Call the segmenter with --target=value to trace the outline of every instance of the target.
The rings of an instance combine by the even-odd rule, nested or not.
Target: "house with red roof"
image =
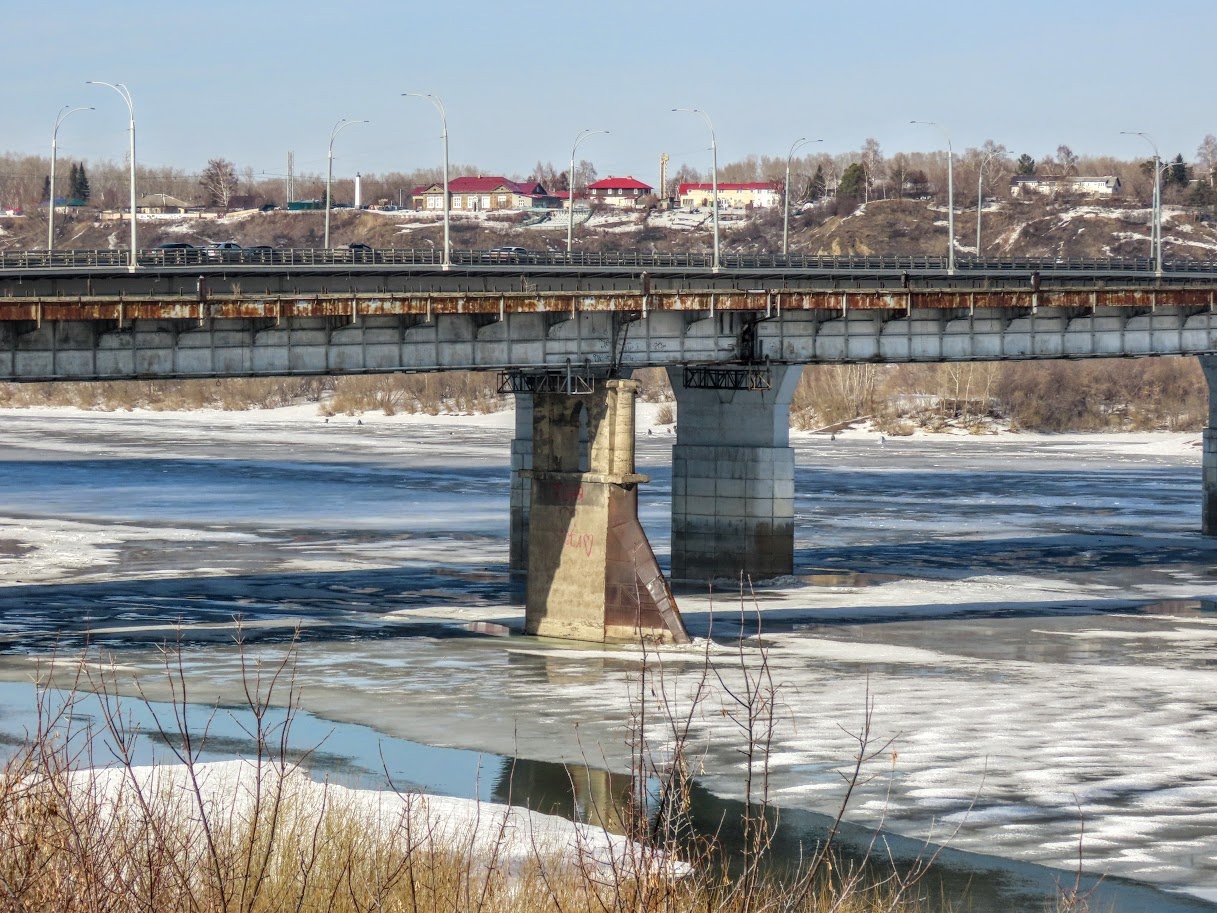
[[[592,206],[611,206],[619,208],[634,208],[641,197],[652,194],[654,188],[630,176],[622,177],[611,176],[588,185],[587,190]]]
[[[519,210],[539,208],[559,208],[562,204],[538,182],[515,182],[500,176],[462,176],[448,180],[448,188],[451,212],[472,212],[502,210]],[[411,195],[414,209],[439,212],[443,210],[443,181],[426,186],[415,188]]]
[[[725,183],[721,181],[718,185],[719,208],[778,207],[782,202],[781,183],[772,182]],[[713,184],[708,183],[683,183],[679,185],[678,197],[681,208],[694,208],[712,205],[713,195]]]

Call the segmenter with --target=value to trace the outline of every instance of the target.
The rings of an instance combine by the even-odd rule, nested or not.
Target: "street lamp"
[[[1161,196],[1160,181],[1161,169],[1159,152],[1155,142],[1146,133],[1138,131],[1121,131],[1121,135],[1134,135],[1142,137],[1151,147],[1154,153],[1154,178],[1153,199],[1151,211],[1151,253],[1155,266],[1155,274],[1160,277],[1163,273],[1161,227]]]
[[[784,193],[783,234],[782,254],[784,258],[788,253],[789,192],[791,163],[794,153],[805,145],[822,142],[822,139],[814,139],[800,138],[791,146],[786,162]]]
[[[104,86],[115,90],[125,102],[129,111],[129,123],[130,145],[129,149],[130,169],[130,243],[129,270],[134,271],[137,266],[136,188],[135,126],[132,95],[124,84],[114,84],[98,81],[87,81],[86,84]]]
[[[594,135],[606,135],[611,131],[584,129],[577,136],[571,152],[570,167],[570,175],[568,189],[568,226],[566,252],[569,259],[572,252],[573,236],[573,218],[575,183],[575,156],[577,148],[586,139]]]
[[[716,273],[720,268],[719,219],[719,206],[717,172],[716,138],[714,128],[710,117],[703,110],[692,108],[673,108],[672,112],[683,112],[696,114],[704,120],[710,132],[711,138],[712,166],[713,234],[713,255],[712,268]]]
[[[448,165],[448,135],[445,110],[441,100],[433,94],[409,93],[402,93],[403,97],[415,97],[429,100],[436,108],[441,116],[443,157],[443,232],[444,244],[441,263],[444,270],[450,269],[450,235],[449,212],[450,207]]]
[[[983,205],[983,183],[984,169],[992,159],[1004,154],[1005,150],[1000,148],[988,154],[982,162],[979,169],[978,182],[977,225],[976,248],[976,256],[978,259],[981,255],[981,220]]]
[[[47,248],[48,252],[53,250],[54,242],[55,188],[56,157],[57,153],[57,133],[60,126],[67,117],[74,113],[85,110],[96,110],[92,107],[74,107],[66,106],[60,110],[55,122],[52,139],[49,185],[48,238]]]
[[[371,122],[367,120],[350,120],[343,118],[336,123],[331,133],[329,141],[327,163],[326,194],[324,228],[324,242],[323,247],[328,250],[330,246],[330,217],[332,201],[331,195],[333,153],[333,147],[336,136],[346,127],[356,124],[365,124]]]
[[[949,135],[946,129],[936,122],[914,120],[909,123],[936,127],[942,131],[947,144],[948,152],[948,232],[949,236],[948,257],[948,273],[952,275],[955,273],[955,241],[954,218],[953,185],[953,151]]]

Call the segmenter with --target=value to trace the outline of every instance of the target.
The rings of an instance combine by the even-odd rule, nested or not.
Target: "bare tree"
[[[575,182],[576,188],[582,188],[585,190],[590,183],[594,183],[597,179],[597,171],[591,161],[585,159],[578,162],[575,169]]]
[[[1214,173],[1217,169],[1217,136],[1207,133],[1197,150],[1197,163],[1209,180],[1210,186],[1214,186]]]
[[[861,151],[862,163],[865,169],[864,196],[864,202],[868,202],[872,189],[877,182],[882,183],[881,174],[884,167],[884,158],[881,151],[880,145],[876,139],[867,137]]]
[[[672,174],[671,184],[676,187],[686,183],[701,183],[703,180],[701,173],[696,169],[684,164]]]
[[[1078,171],[1078,166],[1079,158],[1068,145],[1063,144],[1058,147],[1056,154],[1056,166],[1059,170],[1061,176],[1077,175]]]
[[[231,199],[236,192],[238,181],[235,164],[225,159],[210,159],[200,178],[200,185],[208,205],[227,210]]]
[[[531,179],[543,185],[546,189],[551,190],[556,186],[559,173],[552,162],[544,163],[539,160],[534,167]]]
[[[894,187],[894,191],[897,198],[902,198],[910,169],[910,163],[907,155],[901,152],[892,156],[888,163],[888,174]]]

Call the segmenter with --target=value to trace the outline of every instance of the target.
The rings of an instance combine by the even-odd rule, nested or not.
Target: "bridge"
[[[679,408],[673,454],[671,575],[693,580],[743,571],[757,579],[792,573],[794,461],[788,438],[790,400],[803,365],[1199,355],[1210,389],[1210,420],[1204,434],[1203,533],[1217,531],[1217,262],[1172,264],[1160,274],[1145,260],[958,261],[953,273],[937,258],[735,257],[716,270],[698,255],[587,255],[456,252],[448,269],[429,251],[247,251],[219,260],[210,250],[142,251],[132,271],[122,251],[56,251],[0,254],[0,381],[62,381],[486,370],[503,374],[503,389],[516,394],[516,434],[512,447],[511,562],[528,570],[528,631],[593,640],[685,636],[678,610],[637,519],[633,439],[633,369],[667,367]]]

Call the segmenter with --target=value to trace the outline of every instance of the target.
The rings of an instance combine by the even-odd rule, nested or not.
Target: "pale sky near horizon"
[[[73,1],[6,9],[0,68],[5,92],[0,151],[46,155],[56,114],[63,105],[94,105],[64,122],[58,137],[62,157],[122,161],[127,145],[127,108],[115,92],[84,81],[124,82],[135,97],[138,162],[196,172],[213,156],[269,174],[284,172],[287,152],[294,151],[297,173],[324,173],[330,130],[340,117],[373,121],[347,128],[335,141],[335,177],[439,165],[439,116],[430,105],[401,92],[435,92],[447,107],[451,162],[475,164],[486,173],[527,176],[539,159],[565,169],[574,137],[583,127],[612,131],[587,140],[578,150],[603,176],[631,174],[654,184],[660,152],[700,169],[709,168],[709,134],[702,121],[673,107],[702,107],[715,121],[720,165],[753,154],[785,157],[795,138],[824,138],[806,151],[844,152],[876,137],[885,153],[942,148],[941,133],[908,121],[935,120],[949,129],[956,152],[992,140],[1040,159],[1065,143],[1080,155],[1148,156],[1145,142],[1120,130],[1146,131],[1166,156],[1191,158],[1206,133],[1217,133],[1217,112],[1204,100],[1217,16],[1215,0],[1178,0],[1162,6],[1125,0],[1035,0],[996,4],[943,0],[872,0],[868,3],[698,0],[425,3],[385,0],[326,5],[278,0],[213,0],[203,4],[140,0],[88,4]]]

